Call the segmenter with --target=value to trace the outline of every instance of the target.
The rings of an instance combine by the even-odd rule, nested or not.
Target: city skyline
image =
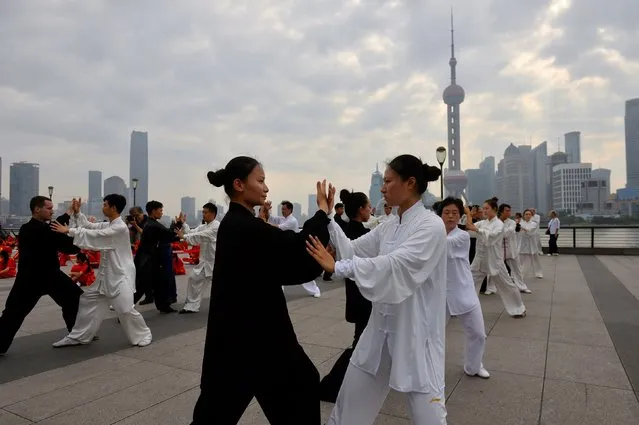
[[[129,135],[132,130],[149,131],[149,198],[163,201],[170,212],[178,211],[181,195],[224,200],[223,192],[208,185],[206,171],[223,166],[232,156],[249,153],[264,163],[273,201],[296,199],[304,205],[316,179],[327,177],[338,186],[368,192],[372,165],[409,152],[435,165],[435,147],[446,144],[446,113],[440,94],[450,81],[449,2],[406,2],[367,7],[350,2],[328,2],[320,8],[308,3],[289,9],[279,2],[262,0],[255,2],[234,2],[233,8],[197,0],[184,5],[159,0],[151,11],[134,2],[100,7],[98,2],[75,5],[50,2],[37,9],[16,1],[0,18],[9,38],[0,51],[7,60],[0,81],[0,146],[3,158],[2,194],[9,194],[7,164],[24,161],[40,163],[40,193],[54,185],[56,201],[87,193],[86,171],[101,170],[104,177],[117,175],[129,182]],[[456,72],[466,91],[461,123],[462,167],[476,167],[483,156],[501,157],[507,145],[536,144],[548,140],[548,155],[555,151],[557,138],[572,130],[581,131],[581,157],[595,167],[612,169],[612,188],[625,187],[624,102],[639,96],[636,24],[639,3],[561,1],[513,3],[481,0],[474,2],[455,1],[455,52],[461,63]],[[141,18],[150,20],[143,33],[136,30]],[[19,34],[21,50],[10,49]],[[189,26],[173,26],[176,19]]]

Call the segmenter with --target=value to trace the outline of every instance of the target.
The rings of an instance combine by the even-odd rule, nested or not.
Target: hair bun
[[[441,175],[441,170],[437,167],[433,166],[429,166],[429,165],[425,163],[422,165],[425,178],[427,182],[436,181]]]
[[[351,192],[346,189],[342,189],[339,193],[340,201],[341,199],[342,203],[348,203],[351,198]]]
[[[209,181],[213,186],[218,187],[222,187],[225,183],[226,171],[225,169],[221,169],[215,172],[211,171],[207,172],[207,177]]]
[[[490,199],[497,203],[499,202],[499,201],[498,197],[495,196]]]

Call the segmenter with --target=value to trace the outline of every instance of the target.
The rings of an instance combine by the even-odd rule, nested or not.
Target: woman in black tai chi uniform
[[[236,157],[229,162],[223,170],[208,173],[209,182],[217,187],[223,186],[231,201],[228,212],[219,226],[201,382],[201,394],[195,407],[192,425],[236,425],[254,396],[272,425],[320,425],[319,373],[298,342],[289,316],[282,285],[299,285],[309,281],[321,274],[322,269],[307,252],[305,243],[310,235],[315,235],[326,246],[329,240],[327,213],[333,208],[334,188],[324,182],[317,182],[317,199],[319,211],[305,223],[302,232],[284,231],[265,222],[266,212],[263,207],[268,191],[263,168],[255,159],[248,157]],[[259,218],[254,217],[254,206],[262,206]]]

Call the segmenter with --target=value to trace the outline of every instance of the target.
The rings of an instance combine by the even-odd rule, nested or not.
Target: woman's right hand
[[[335,188],[329,183],[327,188],[327,183],[325,179],[322,182],[318,181],[316,185],[317,191],[317,202],[318,208],[324,211],[328,215],[332,209],[334,202]]]

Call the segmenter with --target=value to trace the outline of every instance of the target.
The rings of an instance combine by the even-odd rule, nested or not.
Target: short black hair
[[[121,214],[125,207],[127,202],[126,198],[122,195],[118,194],[108,194],[103,199],[110,207],[115,207],[118,214]]]
[[[286,200],[281,202],[281,205],[286,207],[288,209],[292,211],[293,211],[293,205],[290,201],[286,201]]]
[[[438,215],[442,216],[443,210],[444,208],[450,205],[454,205],[458,208],[460,216],[463,216],[464,212],[464,207],[463,202],[461,199],[453,197],[448,197],[443,200],[439,202],[438,209]]]
[[[202,206],[203,210],[205,210],[205,209],[217,215],[218,209],[216,205],[210,202],[208,202]]]
[[[30,209],[33,214],[36,208],[44,208],[46,201],[51,201],[51,199],[47,197],[41,196],[36,196],[30,199]]]
[[[500,214],[505,210],[503,209],[509,208],[507,209],[512,209],[510,205],[505,203],[504,203],[500,205],[498,210],[498,214]]]
[[[340,208],[344,208],[344,204],[340,202],[340,203],[335,204],[334,208],[336,209]]]
[[[151,214],[153,211],[163,207],[163,205],[160,201],[151,200],[146,203],[145,207],[147,214]]]

